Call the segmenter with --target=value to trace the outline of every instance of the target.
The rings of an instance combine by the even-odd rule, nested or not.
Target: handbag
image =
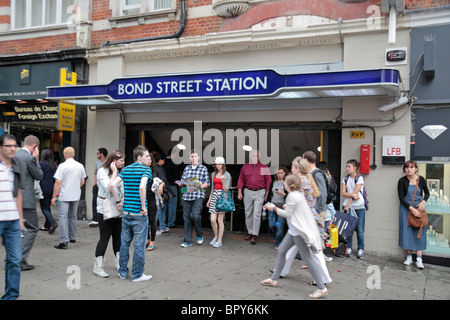
[[[107,220],[113,218],[121,217],[122,215],[122,211],[118,209],[117,210],[117,205],[114,200],[109,195],[108,198],[103,199],[102,202],[103,216],[103,220]]]
[[[217,200],[216,205],[215,207],[217,212],[228,212],[235,211],[235,207],[234,202],[231,196],[230,190],[229,189],[226,196],[223,195],[226,193],[222,192],[220,198]]]
[[[420,216],[416,217],[411,211],[409,211],[408,216],[408,226],[413,227],[411,228],[419,229],[419,231],[417,235],[417,238],[421,238],[421,236],[422,228],[426,226],[428,223],[428,219],[426,211],[425,210],[422,212],[420,212]],[[420,178],[420,176],[418,176],[411,206],[413,206]]]
[[[353,232],[354,232],[358,224],[359,218],[352,215],[340,211],[336,211],[332,221],[332,225],[333,225],[338,229],[338,233],[341,234],[346,242],[353,236]]]

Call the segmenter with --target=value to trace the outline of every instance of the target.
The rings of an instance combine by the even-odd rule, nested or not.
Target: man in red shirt
[[[259,150],[252,150],[250,154],[250,161],[241,168],[241,170],[237,185],[238,193],[238,199],[240,200],[244,199],[245,214],[246,220],[246,224],[248,235],[244,240],[250,240],[252,244],[256,244],[256,240],[259,233],[261,218],[261,214],[263,205],[267,199],[268,191],[272,180],[269,168],[266,164],[262,164],[259,160]]]

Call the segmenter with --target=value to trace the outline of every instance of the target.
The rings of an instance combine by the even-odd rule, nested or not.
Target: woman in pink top
[[[227,193],[230,185],[231,176],[226,170],[225,159],[222,157],[216,157],[214,164],[214,171],[211,177],[212,184],[211,185],[211,191],[209,199],[206,205],[209,209],[211,225],[214,233],[214,237],[210,244],[214,247],[221,247],[224,230],[224,224],[223,219],[225,215],[225,212],[218,212],[215,207],[217,201],[220,197],[223,192]]]

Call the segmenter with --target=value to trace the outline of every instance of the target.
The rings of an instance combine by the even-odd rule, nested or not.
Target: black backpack
[[[319,169],[317,172],[317,169],[313,175],[313,176],[316,181],[315,175],[320,171],[324,178],[326,185],[327,192],[326,203],[327,204],[331,203],[332,201],[336,199],[337,185],[331,175],[330,177],[330,181],[329,181],[326,173]]]

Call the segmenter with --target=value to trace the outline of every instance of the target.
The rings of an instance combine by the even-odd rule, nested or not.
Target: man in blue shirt
[[[134,163],[124,168],[112,184],[111,189],[119,209],[123,210],[122,221],[121,246],[119,256],[119,267],[118,274],[120,279],[126,279],[128,275],[129,247],[134,237],[134,243],[133,262],[131,278],[133,282],[145,281],[150,280],[153,276],[144,274],[145,256],[145,245],[147,237],[148,227],[146,188],[147,182],[152,179],[151,158],[148,149],[143,146],[137,146],[133,151]],[[118,195],[116,187],[122,180],[124,191],[124,201],[122,205]]]
[[[198,244],[203,244],[203,232],[201,229],[201,214],[203,206],[203,201],[205,197],[205,189],[209,186],[210,182],[207,168],[199,163],[200,156],[196,150],[191,150],[190,157],[191,164],[187,166],[184,170],[181,178],[182,180],[195,178],[199,182],[197,190],[187,190],[182,197],[184,228],[184,243],[180,246],[185,247],[192,246],[192,223],[191,218],[194,222],[194,226],[196,230]]]

